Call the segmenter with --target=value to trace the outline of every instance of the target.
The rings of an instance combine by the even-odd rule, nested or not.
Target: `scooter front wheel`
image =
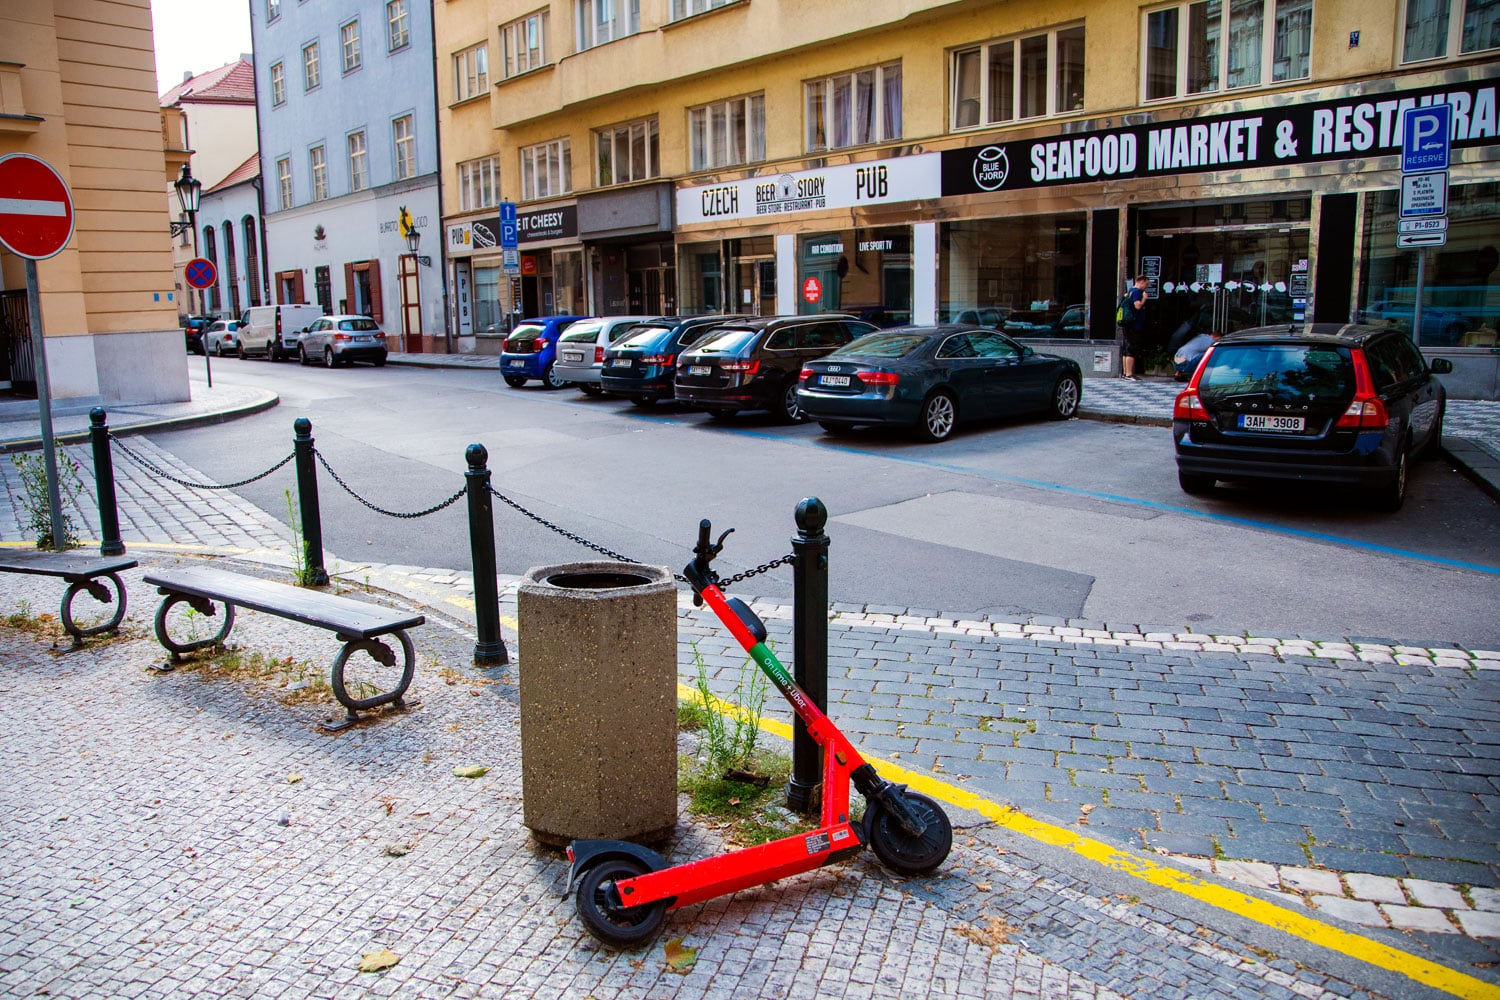
[[[626,907],[622,902],[616,883],[645,873],[651,869],[635,859],[616,858],[603,861],[587,869],[580,878],[576,898],[576,909],[587,930],[605,944],[613,946],[630,946],[647,940],[656,934],[664,920],[667,902],[661,901],[636,907]]]
[[[939,804],[929,797],[905,790],[904,796],[913,812],[923,820],[926,828],[922,836],[914,836],[907,832],[891,814],[874,803],[870,803],[866,817],[867,840],[876,855],[885,866],[903,875],[927,874],[941,865],[950,852],[953,840],[951,823]]]

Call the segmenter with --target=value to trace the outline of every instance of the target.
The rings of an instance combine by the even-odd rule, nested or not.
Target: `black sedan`
[[[863,424],[891,424],[911,426],[924,441],[940,441],[950,436],[959,421],[1043,411],[1058,420],[1075,416],[1081,395],[1081,370],[1071,359],[1039,353],[995,331],[957,325],[899,327],[863,336],[802,368],[797,395],[801,409],[830,433]]]

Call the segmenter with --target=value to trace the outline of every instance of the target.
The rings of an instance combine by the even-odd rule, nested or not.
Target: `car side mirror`
[[[1454,370],[1451,360],[1444,358],[1438,358],[1432,360],[1429,364],[1430,371],[1434,374],[1451,374]]]
[[[1023,359],[1030,356],[1034,353],[1034,349],[1027,345],[1021,345],[1021,356]]]

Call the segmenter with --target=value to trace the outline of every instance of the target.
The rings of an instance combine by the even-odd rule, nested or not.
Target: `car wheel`
[[[1210,475],[1190,473],[1179,470],[1178,476],[1180,488],[1186,493],[1193,496],[1203,496],[1211,494],[1215,488],[1216,478]]]
[[[512,388],[519,388],[525,385],[527,380],[524,376],[510,375],[505,375],[503,378],[505,384]]]
[[[562,388],[568,384],[555,370],[555,365],[549,365],[544,371],[542,377],[543,384],[546,389],[553,390]]]
[[[941,390],[929,396],[923,403],[919,420],[916,428],[918,436],[924,441],[935,442],[947,439],[952,433],[956,425],[957,411],[955,399],[947,390]]]
[[[795,379],[784,388],[780,398],[780,404],[777,414],[783,421],[795,423],[804,421],[806,417],[797,399],[797,383]]]
[[[337,362],[330,347],[324,349],[323,356],[323,362],[325,366],[330,369],[337,367]]]
[[[1409,446],[1404,445],[1398,456],[1394,476],[1390,482],[1379,490],[1372,498],[1372,505],[1378,510],[1389,512],[1396,512],[1403,506],[1408,484],[1408,460]]]
[[[1071,375],[1066,375],[1059,379],[1053,391],[1050,415],[1053,419],[1064,420],[1073,417],[1077,412],[1080,396],[1080,387],[1076,378]]]
[[[299,345],[298,352],[298,361],[300,365],[308,365],[310,360],[307,354],[305,345]]]
[[[602,395],[603,390],[600,385],[592,383],[578,383],[577,387],[583,394],[593,397]]]
[[[225,356],[224,344],[222,340],[216,343],[214,351],[215,356],[222,360]]]
[[[247,359],[247,354],[243,342],[238,345],[237,352],[237,358],[242,361]]]

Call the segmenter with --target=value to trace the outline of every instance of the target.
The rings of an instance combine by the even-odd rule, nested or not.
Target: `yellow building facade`
[[[183,335],[178,326],[164,179],[183,162],[181,149],[169,164],[166,149],[179,144],[157,101],[150,0],[7,0],[0,12],[0,155],[26,153],[47,161],[69,186],[76,213],[72,239],[63,253],[37,264],[49,380],[55,405],[80,407],[99,403],[176,401],[189,398]],[[24,397],[36,384],[25,307],[24,261],[0,249],[4,333],[0,348],[0,393]]]
[[[1091,375],[1118,371],[1114,307],[1130,276],[1147,273],[1154,302],[1151,339],[1159,354],[1183,331],[1350,318],[1413,327],[1419,259],[1424,265],[1420,344],[1456,360],[1456,394],[1495,397],[1500,287],[1496,93],[1500,80],[1500,15],[1476,0],[1263,0],[931,2],[793,3],[776,0],[452,0],[435,6],[447,261],[457,304],[453,324],[480,349],[517,314],[850,312],[880,323],[978,321],[1080,360]],[[1451,107],[1446,202],[1417,230],[1404,215],[1402,114],[1434,103]],[[517,203],[517,249],[507,262],[497,202]]]

